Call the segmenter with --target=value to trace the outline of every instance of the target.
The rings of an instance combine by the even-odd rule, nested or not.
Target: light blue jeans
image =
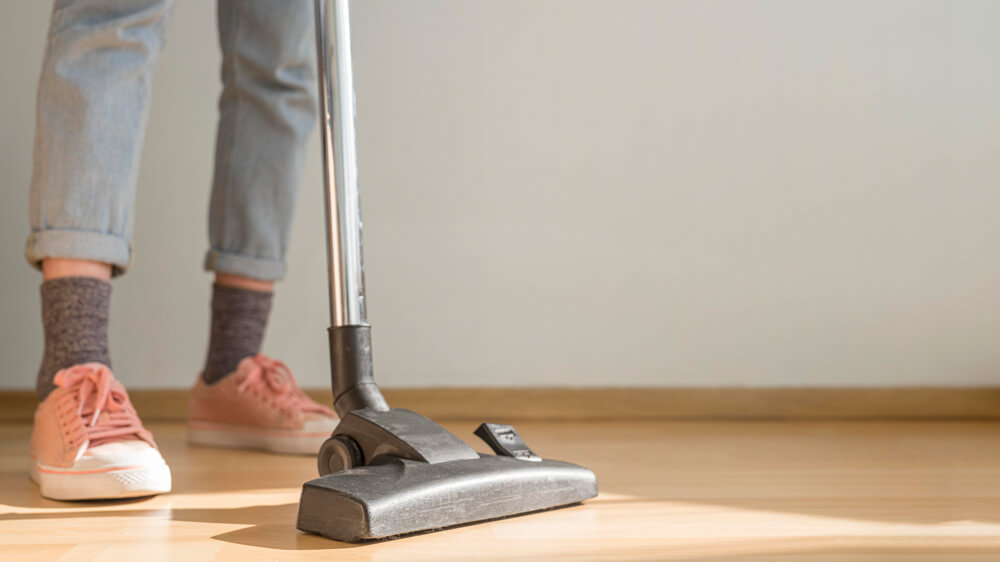
[[[38,268],[44,258],[67,258],[111,263],[115,276],[125,272],[132,261],[133,210],[137,172],[149,106],[153,67],[162,47],[172,0],[57,0],[53,10],[37,95],[37,119],[30,201],[31,234],[26,247],[26,260]],[[311,0],[217,0],[218,26],[223,59],[221,98],[209,216],[209,248],[205,262],[206,269],[266,280],[282,279],[292,216],[307,140],[316,120],[314,18]]]

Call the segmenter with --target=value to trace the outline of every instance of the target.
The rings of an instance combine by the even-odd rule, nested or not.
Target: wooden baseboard
[[[792,419],[1000,419],[1000,388],[989,387],[959,388],[904,387],[898,388],[413,388],[383,389],[392,406],[415,410],[433,419],[516,421],[549,420]],[[134,389],[129,393],[138,411],[145,421],[182,421],[186,415],[187,391],[171,389],[155,390]],[[0,391],[0,421],[30,421],[37,403],[32,391]],[[326,404],[331,402],[330,390],[307,390],[316,401]]]

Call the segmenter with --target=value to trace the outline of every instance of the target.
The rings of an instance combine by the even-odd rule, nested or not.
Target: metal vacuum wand
[[[318,67],[324,175],[331,327],[329,331],[335,409],[342,415],[362,407],[385,412],[390,408],[373,380],[370,328],[366,320],[362,247],[362,225],[360,209],[355,118],[355,98],[352,67],[348,0],[315,0]]]

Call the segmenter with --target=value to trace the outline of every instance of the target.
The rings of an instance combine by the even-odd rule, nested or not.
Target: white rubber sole
[[[151,466],[106,468],[102,469],[69,469],[45,466],[36,462],[31,468],[30,477],[39,485],[42,496],[56,500],[92,500],[129,498],[155,495],[170,492],[172,483],[169,467],[165,464]]]
[[[275,429],[266,429],[247,426],[204,422],[189,422],[187,430],[187,439],[190,444],[212,447],[251,449],[283,454],[315,455],[324,441],[330,436],[332,429],[323,431],[314,431]]]

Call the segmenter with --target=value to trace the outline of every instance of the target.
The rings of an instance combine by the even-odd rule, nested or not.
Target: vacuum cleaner
[[[435,422],[410,410],[390,408],[373,379],[370,327],[366,320],[352,66],[348,0],[315,0],[319,88],[321,113],[331,325],[329,335],[334,406],[342,421],[321,447],[317,460],[320,477],[303,484],[296,528],[337,540],[355,542],[421,532],[575,504],[598,495],[595,475],[589,470],[571,463],[542,459],[529,449],[511,425],[483,423],[475,432],[496,454],[480,454]]]

